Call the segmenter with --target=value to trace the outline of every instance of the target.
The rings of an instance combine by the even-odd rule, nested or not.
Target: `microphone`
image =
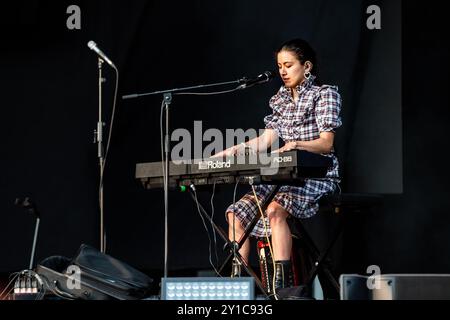
[[[270,71],[265,71],[265,72],[259,75],[255,78],[250,79],[246,78],[245,77],[239,80],[239,83],[244,83],[238,87],[240,88],[238,89],[245,89],[251,87],[255,85],[264,83],[268,82],[272,79],[274,78],[274,73]]]
[[[91,40],[91,41],[88,42],[88,47],[95,52],[104,60],[108,63],[111,67],[116,68],[116,67],[112,61],[100,50],[95,42]]]

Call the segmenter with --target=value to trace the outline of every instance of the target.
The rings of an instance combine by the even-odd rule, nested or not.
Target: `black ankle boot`
[[[275,292],[280,289],[285,288],[292,287],[293,285],[293,276],[291,262],[290,260],[284,260],[280,261],[275,261]]]

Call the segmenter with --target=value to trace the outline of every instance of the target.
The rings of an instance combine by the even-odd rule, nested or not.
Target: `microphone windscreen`
[[[269,80],[270,79],[271,79],[275,77],[275,73],[272,71],[266,71],[265,74]]]
[[[96,43],[95,42],[91,40],[91,41],[88,42],[88,47],[92,50],[96,47]]]

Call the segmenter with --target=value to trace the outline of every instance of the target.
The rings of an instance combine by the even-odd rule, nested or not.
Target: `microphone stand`
[[[165,114],[166,119],[165,124],[164,153],[165,160],[163,158],[164,166],[164,184],[165,228],[164,266],[164,278],[167,278],[168,274],[168,228],[169,206],[169,186],[170,168],[169,164],[170,150],[170,136],[169,132],[170,128],[169,116],[170,112],[170,106],[172,102],[174,94],[188,91],[189,90],[194,90],[234,84],[240,84],[246,81],[246,78],[237,80],[226,82],[203,85],[194,86],[160,91],[156,91],[147,93],[126,95],[122,96],[122,100],[131,99],[147,96],[163,94]]]
[[[97,124],[97,128],[94,132],[94,143],[98,143],[98,154],[100,169],[99,203],[100,217],[100,251],[105,254],[105,244],[104,221],[104,209],[103,186],[104,160],[103,135],[103,126],[105,125],[102,119],[102,85],[105,80],[102,75],[102,67],[104,60],[98,57],[98,73],[99,77],[98,81],[99,109],[99,120]]]
[[[203,85],[200,85],[188,87],[178,88],[168,90],[149,92],[150,93],[135,94],[131,94],[122,96],[122,100],[131,99],[142,97],[161,94],[183,92],[190,90],[194,90],[213,87],[234,84],[241,84],[246,82],[248,80],[245,78],[237,80],[226,82]]]
[[[169,129],[170,125],[169,120],[169,109],[172,102],[172,93],[164,93],[165,115],[166,116],[164,146],[164,157],[165,155],[164,164],[165,169],[164,184],[164,194],[165,216],[165,232],[164,263],[164,278],[167,278],[168,274],[168,226],[169,204],[169,195],[168,191],[169,187],[169,172],[170,144],[170,140]]]

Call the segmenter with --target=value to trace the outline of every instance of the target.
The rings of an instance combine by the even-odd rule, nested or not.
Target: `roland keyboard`
[[[198,186],[205,185],[246,183],[263,184],[302,185],[307,178],[324,178],[328,170],[333,164],[333,158],[300,150],[296,150],[277,154],[240,155],[233,157],[171,162],[169,170],[169,187],[173,188],[194,185]],[[145,188],[149,189],[156,188],[163,188],[163,162],[155,162],[151,163],[137,163],[135,177],[141,181]]]

